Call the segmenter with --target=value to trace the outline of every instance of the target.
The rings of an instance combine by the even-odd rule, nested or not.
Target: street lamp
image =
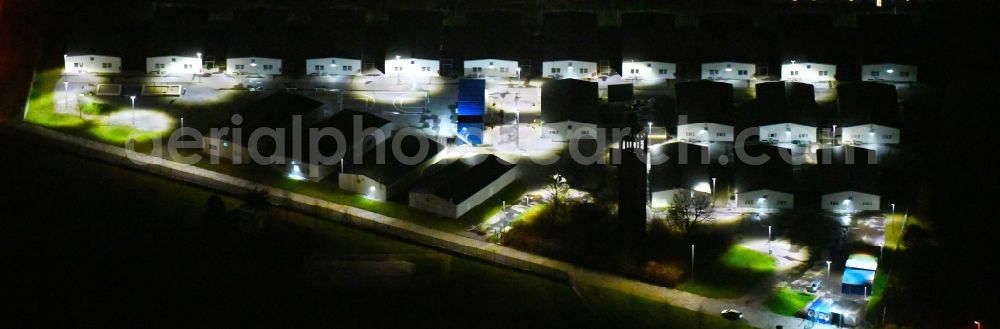
[[[827,279],[829,280],[831,276],[831,263],[833,263],[829,260],[826,261],[827,267]]]
[[[131,101],[132,115],[132,126],[135,127],[135,102],[136,96],[132,95],[134,96],[129,96]]]
[[[695,255],[695,246],[693,243],[691,246],[691,279],[692,283],[694,281],[695,267],[694,259]]]
[[[835,124],[833,125],[832,126],[832,130],[831,137],[833,140],[832,144],[835,145],[836,145],[836,129],[837,125]]]
[[[975,325],[976,323],[977,329],[981,329],[981,323],[978,321],[973,321]]]
[[[69,82],[68,81],[64,81],[64,111],[66,111],[68,107],[68,86]],[[80,114],[82,119],[82,111]]]
[[[768,239],[767,243],[768,253],[770,256],[772,253],[771,243],[772,237],[772,226],[770,225],[768,225]]]

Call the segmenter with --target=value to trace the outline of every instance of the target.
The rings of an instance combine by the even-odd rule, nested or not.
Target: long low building
[[[196,74],[201,72],[202,66],[202,60],[200,56],[178,56],[173,55],[169,56],[148,57],[146,60],[146,70],[148,74],[159,75],[182,74]]]
[[[836,71],[836,65],[831,64],[815,63],[808,62],[802,63],[792,63],[781,64],[781,80],[790,81],[815,82],[822,82],[835,81]]]
[[[854,213],[864,211],[880,211],[880,196],[875,194],[861,192],[849,190],[825,194],[821,196],[822,209],[837,213]]]
[[[869,64],[863,65],[861,70],[862,80],[867,81],[907,82],[917,82],[917,67],[912,65],[895,64],[887,63],[883,63],[881,64]]]
[[[355,75],[360,73],[362,68],[361,61],[360,59],[355,59],[331,57],[327,57],[323,58],[314,58],[306,60],[306,75],[322,76],[343,75]]]
[[[397,134],[395,138],[403,138],[399,143],[393,140],[387,140],[364,153],[361,163],[349,162],[338,178],[338,184],[341,189],[363,195],[367,198],[377,200],[384,201],[395,196],[404,191],[411,184],[418,180],[425,169],[442,158],[445,154],[445,147],[439,143],[420,135]]]
[[[863,124],[860,125],[844,127],[840,130],[842,139],[841,143],[849,145],[876,144],[900,144],[900,129],[892,127],[876,124]]]
[[[621,74],[623,78],[631,80],[643,80],[666,79],[676,79],[676,64],[672,63],[652,61],[628,61],[622,63],[622,70]]]
[[[440,163],[427,170],[433,174],[423,178],[417,186],[409,192],[409,206],[451,218],[458,218],[473,208],[495,195],[518,178],[519,173],[515,166],[493,155],[477,157],[474,163],[467,163],[465,159],[459,160],[449,163]]]
[[[520,69],[517,61],[512,60],[490,59],[476,59],[464,61],[463,75],[466,77],[475,78],[485,77],[488,78],[496,77],[507,78],[513,78],[518,77]]]
[[[121,73],[121,57],[91,54],[84,55],[68,55],[64,56],[64,73],[69,74],[114,74]]]
[[[440,64],[439,60],[415,58],[404,58],[403,57],[386,59],[385,62],[386,74],[394,76],[407,76],[426,77],[439,76]]]
[[[260,57],[239,57],[237,58],[227,58],[226,63],[227,64],[226,71],[227,74],[236,75],[251,75],[255,74],[264,75],[278,75],[282,74],[282,60],[280,59]]]
[[[703,63],[701,66],[701,78],[707,80],[751,80],[755,74],[756,68],[756,64],[735,62],[714,62],[710,63]]]
[[[569,78],[576,79],[586,79],[591,77],[598,72],[597,62],[570,60],[558,60],[556,61],[544,61],[542,64],[542,68],[543,76],[556,79],[565,79]]]

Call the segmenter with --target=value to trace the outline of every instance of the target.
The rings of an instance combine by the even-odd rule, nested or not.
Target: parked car
[[[743,315],[740,311],[732,309],[726,309],[721,312],[721,316],[726,319],[733,320],[737,320],[742,319]]]
[[[819,291],[822,285],[822,280],[816,280],[812,282],[807,289],[808,292],[814,292],[812,293]]]

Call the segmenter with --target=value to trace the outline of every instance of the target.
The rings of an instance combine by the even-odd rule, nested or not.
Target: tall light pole
[[[826,261],[827,267],[827,279],[830,280],[831,276],[831,263],[833,263],[829,260]]]
[[[135,127],[135,102],[136,96],[132,95],[134,96],[130,96],[132,112],[132,126]]]
[[[693,243],[691,246],[691,280],[693,283],[695,276],[694,277],[695,272],[695,265],[694,261],[695,253],[695,246]]]
[[[981,323],[978,321],[973,321],[974,323],[977,327],[977,329],[981,329]]]
[[[883,256],[884,242],[884,241],[879,244],[880,249],[880,253],[879,262],[881,264]]]
[[[771,254],[771,249],[772,231],[772,226],[770,225],[768,225],[768,236],[767,245],[769,254]]]
[[[836,129],[837,125],[835,124],[833,125],[832,126],[832,131],[831,135],[832,141],[832,145],[836,145],[837,144],[836,137]]]
[[[64,81],[64,111],[67,111],[68,107],[68,86],[69,82],[68,81]],[[82,112],[80,112],[80,115],[82,119]]]

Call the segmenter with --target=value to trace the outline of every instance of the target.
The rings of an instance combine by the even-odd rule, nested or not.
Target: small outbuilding
[[[472,59],[464,61],[463,76],[471,78],[514,78],[518,76],[520,71],[517,61],[513,60],[491,59]]]
[[[121,58],[116,56],[112,56],[92,54],[84,54],[80,55],[64,55],[64,73],[69,74],[116,74],[121,73]]]
[[[844,294],[870,296],[871,294],[878,263],[878,259],[872,256],[865,254],[852,254],[846,262],[842,280],[841,292]]]
[[[362,71],[361,59],[356,59],[333,57],[325,57],[323,58],[312,58],[306,60],[306,74],[315,76],[357,75]]]
[[[541,137],[556,141],[566,141],[591,136],[597,139],[598,83],[572,79],[547,81],[543,84],[541,89],[541,115],[543,132]]]
[[[184,56],[174,55],[150,57],[146,57],[146,70],[148,74],[155,75],[197,74],[201,72],[202,68],[202,59],[199,52],[193,56],[188,55]]]
[[[808,62],[797,62],[793,61],[781,65],[781,80],[788,81],[799,81],[808,83],[817,82],[824,82],[835,81],[836,71],[836,65],[831,64]]]
[[[735,137],[734,132],[733,90],[732,84],[703,80],[698,81],[678,83],[676,87],[678,121],[677,136],[681,141],[694,143],[705,142],[733,142]]]
[[[896,88],[892,85],[873,82],[854,82],[856,83],[842,84],[838,85],[838,108],[842,128],[838,132],[841,136],[841,143],[853,145],[899,144],[901,139],[899,125],[900,112],[899,108]]]
[[[917,67],[913,65],[886,63],[870,64],[863,65],[861,70],[862,80],[867,81],[904,82],[917,82]]]
[[[257,57],[236,57],[236,58],[226,58],[226,73],[232,75],[282,75],[282,60],[277,58]]]
[[[808,305],[807,310],[807,318],[817,323],[829,325],[836,325],[842,327],[852,327],[858,325],[863,320],[864,312],[864,307],[857,303],[847,299],[835,300],[831,297],[823,297],[815,300]]]
[[[751,80],[756,69],[756,65],[751,63],[739,62],[712,62],[701,64],[701,78],[707,80]]]

